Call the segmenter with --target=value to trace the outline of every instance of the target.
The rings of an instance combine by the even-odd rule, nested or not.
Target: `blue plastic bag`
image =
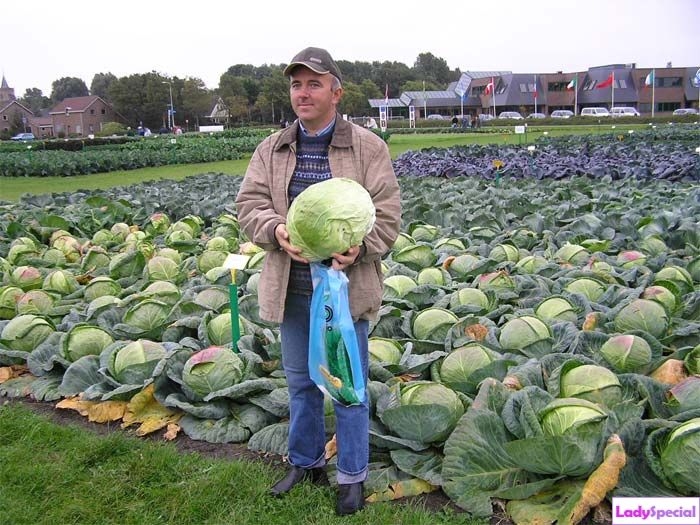
[[[336,401],[346,406],[362,403],[366,400],[365,384],[353,320],[350,312],[347,287],[348,279],[344,272],[335,270],[320,263],[310,263],[313,286],[313,291],[310,316],[309,353],[308,361],[310,377],[323,392],[328,394]]]

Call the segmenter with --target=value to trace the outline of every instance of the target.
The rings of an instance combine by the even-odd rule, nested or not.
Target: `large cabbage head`
[[[28,352],[32,351],[44,341],[55,329],[51,322],[39,316],[31,314],[17,315],[5,325],[0,336],[3,343],[13,350]]]
[[[128,342],[113,351],[109,356],[108,369],[113,378],[123,384],[141,384],[151,377],[158,362],[166,356],[166,350],[162,344],[141,338],[140,340]]]
[[[652,350],[648,342],[644,339],[638,336],[631,334],[620,334],[612,337],[605,342],[601,347],[599,352],[608,364],[618,373],[644,373],[651,364],[652,358]]]
[[[668,315],[666,309],[658,302],[646,299],[635,299],[619,311],[614,319],[614,325],[617,331],[622,332],[626,332],[636,330],[643,330],[656,338],[660,338],[665,335],[669,325]]]
[[[25,292],[20,288],[15,286],[5,286],[0,288],[0,319],[11,319],[17,314],[17,303],[19,299]]]
[[[484,292],[476,288],[465,287],[457,290],[450,297],[450,308],[454,309],[460,306],[464,306],[466,305],[473,306],[480,310],[486,310],[489,306],[489,298]]]
[[[683,423],[671,431],[666,438],[659,455],[660,466],[663,470],[666,479],[681,493],[687,495],[698,495],[698,474],[700,470],[700,417],[696,417]]]
[[[544,300],[536,307],[535,312],[538,318],[550,323],[565,321],[576,323],[578,319],[578,314],[574,305],[567,299],[563,297],[558,297],[552,296]]]
[[[403,353],[403,349],[400,343],[392,339],[376,337],[371,337],[368,342],[369,358],[371,362],[395,365],[399,363]]]
[[[84,299],[87,301],[91,301],[99,297],[108,295],[113,296],[119,296],[122,291],[122,286],[115,280],[105,275],[99,276],[89,282],[84,289]]]
[[[570,293],[575,293],[580,294],[587,298],[590,301],[597,302],[606,290],[605,285],[598,280],[586,277],[582,277],[573,280],[565,286],[565,290]]]
[[[430,381],[416,381],[405,384],[400,387],[400,403],[384,410],[380,417],[390,430],[401,437],[427,443],[441,441],[447,438],[464,412],[464,406],[457,394],[445,385]]]
[[[687,411],[700,410],[700,376],[689,376],[671,388],[667,393],[667,405],[674,414],[679,414]]]
[[[301,256],[311,261],[318,261],[330,258],[332,253],[345,253],[350,247],[359,245],[375,223],[375,209],[370,194],[358,183],[348,178],[332,178],[312,185],[295,198],[290,207],[287,218],[287,227],[291,244],[301,249]]]
[[[474,394],[480,381],[487,376],[476,373],[493,363],[492,362],[500,357],[498,353],[491,350],[476,342],[472,342],[464,346],[457,348],[445,357],[440,366],[439,372],[441,381],[452,389],[468,394]]]
[[[67,295],[76,291],[80,286],[75,276],[67,270],[58,269],[50,272],[45,278],[43,282],[42,288],[47,291],[51,292],[55,292],[62,295]]]
[[[414,279],[405,275],[393,275],[384,279],[384,292],[383,290],[384,300],[390,300],[404,297],[409,292],[418,286],[418,285]]]
[[[62,339],[63,343],[61,351],[64,357],[69,361],[73,362],[87,355],[100,355],[105,348],[114,342],[113,337],[100,327],[84,324],[75,324]]]
[[[694,287],[693,279],[689,272],[685,268],[674,265],[673,265],[662,268],[654,277],[654,284],[664,284],[665,282],[669,282],[676,286],[682,296],[693,291]]]
[[[569,434],[585,429],[596,431],[602,429],[602,424],[608,416],[605,409],[596,404],[586,400],[575,398],[559,398],[552,401],[540,412],[541,424],[545,435],[555,436]]]
[[[178,282],[180,279],[180,267],[174,260],[168,257],[160,256],[156,255],[149,260],[146,265],[146,271],[149,281],[165,281]]]
[[[231,329],[232,327],[231,312],[225,312],[210,318],[206,325],[206,334],[210,344],[216,346],[221,346],[229,344],[232,342],[232,334]],[[246,332],[245,325],[241,316],[239,314],[239,331],[240,335],[245,335]]]
[[[540,346],[542,351],[551,348],[551,342],[552,334],[550,329],[543,321],[536,317],[524,315],[520,317],[511,319],[505,323],[501,329],[499,337],[499,342],[504,349],[513,349],[540,353]]]
[[[14,269],[10,275],[8,284],[18,287],[25,291],[41,288],[43,279],[43,276],[40,270],[32,266],[19,266]]]
[[[623,397],[622,386],[616,374],[607,368],[597,365],[585,364],[568,369],[563,372],[560,379],[560,397],[584,399],[603,406],[612,407],[621,402]]]
[[[185,363],[182,376],[183,382],[198,396],[202,398],[209,394],[235,385],[240,382],[243,376],[244,364],[240,357],[227,347],[211,346],[192,355]]]
[[[17,302],[17,314],[31,314],[46,315],[50,314],[56,300],[54,296],[42,290],[30,290],[22,295]]]
[[[428,340],[442,342],[446,339],[447,334],[454,324],[458,322],[459,318],[452,312],[446,309],[434,307],[430,307],[421,311],[413,318],[412,327],[414,338],[420,340]]]

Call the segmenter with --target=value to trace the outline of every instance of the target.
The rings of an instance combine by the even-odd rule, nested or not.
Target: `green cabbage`
[[[332,253],[345,253],[350,247],[359,245],[374,225],[375,217],[375,209],[370,195],[360,184],[350,179],[342,178],[332,178],[312,185],[295,198],[290,207],[287,218],[287,227],[291,244],[301,249],[301,256],[311,261],[319,261],[329,258]]]

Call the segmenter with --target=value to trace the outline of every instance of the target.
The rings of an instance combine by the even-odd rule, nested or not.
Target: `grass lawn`
[[[0,481],[1,523],[9,525],[51,525],[64,524],[87,525],[242,525],[338,524],[485,525],[487,521],[469,519],[466,514],[447,509],[432,511],[424,508],[419,497],[410,503],[375,503],[351,517],[335,517],[335,491],[331,488],[320,488],[305,484],[296,488],[286,497],[277,499],[266,496],[267,489],[280,476],[281,471],[262,462],[210,458],[197,453],[182,453],[171,443],[136,438],[120,430],[100,435],[76,425],[59,425],[18,403],[0,404]]]
[[[212,172],[218,172],[230,175],[244,175],[250,156],[240,160],[182,165],[173,165],[79,176],[61,177],[0,177],[0,201],[17,201],[23,193],[34,194],[70,192],[131,185],[148,180],[168,179],[179,180],[191,175]],[[417,150],[428,147],[446,147],[471,144],[521,144],[532,143],[545,132],[550,136],[582,134],[608,133],[612,131],[611,124],[606,125],[542,127],[531,126],[527,135],[517,135],[513,133],[474,133],[392,134],[389,140],[389,149],[393,159],[407,150]],[[616,132],[626,132],[630,129],[643,129],[647,126],[640,124],[616,125]]]

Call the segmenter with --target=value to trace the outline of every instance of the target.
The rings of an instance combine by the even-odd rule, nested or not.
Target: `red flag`
[[[599,83],[596,87],[598,89],[608,87],[612,85],[613,83],[614,77],[614,73],[611,73],[607,78],[607,79]]]
[[[485,89],[484,91],[484,95],[488,95],[492,93],[494,89],[494,83],[493,78],[492,78],[490,83],[487,84]]]
[[[536,100],[538,96],[537,89],[537,78],[535,74],[534,79],[534,99]]]

